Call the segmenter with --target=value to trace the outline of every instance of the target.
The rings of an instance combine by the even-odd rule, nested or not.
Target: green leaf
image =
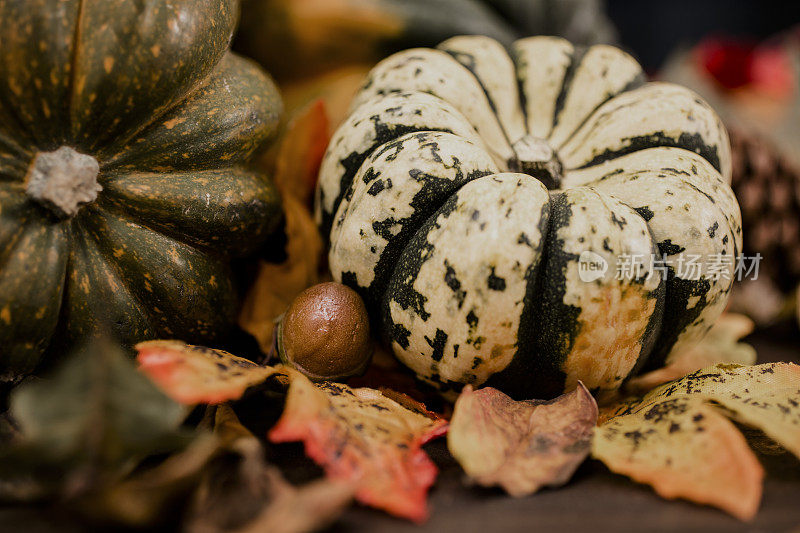
[[[191,439],[190,434],[179,427],[186,413],[184,408],[166,396],[145,376],[141,374],[119,346],[103,339],[93,341],[69,357],[52,376],[23,385],[14,391],[10,400],[10,413],[20,430],[20,435],[11,446],[0,452],[0,479],[7,482],[12,479],[27,480],[25,493],[21,497],[36,495],[40,497],[55,491],[71,496],[91,490],[100,484],[125,474],[146,456],[171,451],[186,445]],[[42,485],[38,492],[31,489],[35,481]],[[15,497],[12,490],[6,497]]]

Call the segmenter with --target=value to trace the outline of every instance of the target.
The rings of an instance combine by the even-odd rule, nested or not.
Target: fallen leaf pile
[[[355,492],[356,499],[365,504],[383,509],[398,516],[420,521],[427,517],[426,495],[436,476],[438,470],[421,448],[424,443],[446,432],[447,422],[417,405],[411,409],[373,389],[348,387],[342,384],[324,382],[315,385],[302,374],[287,367],[260,367],[224,352],[173,342],[152,342],[139,344],[139,359],[142,371],[151,377],[174,400],[187,404],[216,403],[224,390],[226,397],[238,398],[250,387],[276,373],[287,376],[289,384],[283,415],[268,434],[272,442],[304,441],[307,455],[323,467],[330,479],[345,481]],[[195,392],[190,395],[186,391],[193,388]]]
[[[740,315],[725,314],[702,342],[672,352],[665,367],[631,379],[623,390],[633,396],[600,408],[583,384],[553,401],[516,401],[494,388],[465,388],[453,407],[418,384],[391,356],[379,348],[367,373],[345,383],[314,383],[292,368],[259,364],[224,351],[171,340],[147,341],[136,346],[138,367],[112,342],[101,340],[82,348],[51,377],[23,384],[11,396],[9,412],[0,416],[0,501],[57,501],[96,523],[142,528],[180,522],[188,533],[306,532],[329,525],[354,501],[418,523],[429,516],[427,497],[439,471],[422,447],[432,439],[447,434],[447,447],[473,485],[498,486],[516,498],[567,483],[587,456],[602,461],[610,470],[649,485],[664,498],[681,498],[717,507],[745,521],[759,511],[764,471],[741,431],[750,427],[800,458],[800,366],[784,363],[753,366],[756,351],[739,340],[752,330],[752,322]],[[315,177],[329,134],[325,106],[318,101],[301,111],[291,122],[272,163],[286,213],[286,259],[281,263],[260,262],[257,278],[246,296],[239,324],[255,337],[265,354],[272,346],[275,320],[301,291],[321,280],[322,242],[309,211]],[[323,469],[325,476],[296,487],[284,479],[281,469],[267,461],[275,445],[301,441],[307,456]],[[257,409],[241,421],[236,411],[255,398]],[[425,404],[451,416],[433,414]]]
[[[139,528],[165,525],[177,519],[188,533],[305,532],[329,525],[354,501],[419,523],[428,517],[427,495],[437,476],[437,468],[422,447],[427,441],[447,433],[447,447],[472,484],[498,486],[517,497],[565,484],[589,454],[612,471],[652,486],[659,495],[713,505],[741,519],[750,520],[759,508],[764,471],[741,431],[751,427],[800,458],[800,367],[786,362],[760,365],[717,364],[601,409],[583,385],[551,401],[515,401],[496,389],[466,387],[453,407],[451,421],[429,411],[424,404],[396,390],[361,387],[330,382],[314,383],[291,367],[261,365],[223,351],[172,341],[150,341],[137,345],[138,369],[115,344],[100,340],[75,354],[52,376],[27,383],[14,391],[9,415],[0,419],[0,499],[11,501],[57,501],[96,523]],[[294,486],[269,459],[283,442],[303,442],[306,455],[323,469],[325,477]],[[706,348],[698,348],[692,362],[723,355],[742,330],[729,323]],[[236,411],[254,403],[258,408],[241,421]],[[376,379],[381,383],[392,370],[388,362]],[[733,343],[738,358],[746,349]]]

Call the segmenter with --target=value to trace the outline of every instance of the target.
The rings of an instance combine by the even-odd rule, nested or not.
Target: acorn
[[[369,321],[365,305],[360,296],[352,289],[339,283],[325,282],[313,286],[305,290],[296,297],[287,310],[278,320],[276,335],[276,350],[282,362],[295,368],[313,380],[340,380],[362,374],[370,362],[373,345],[370,338]]]

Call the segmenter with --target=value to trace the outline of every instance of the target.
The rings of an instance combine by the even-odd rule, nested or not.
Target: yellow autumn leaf
[[[750,318],[736,313],[724,313],[714,324],[707,334],[700,341],[677,347],[669,354],[665,366],[630,379],[626,385],[626,390],[631,393],[643,394],[659,385],[682,377],[697,370],[721,363],[751,365],[756,363],[756,353],[754,347],[739,340],[753,332],[754,324]]]
[[[681,498],[718,507],[743,520],[753,519],[758,509],[762,492],[763,469],[741,434],[731,422],[701,399],[684,397],[637,404],[622,415],[615,416],[596,429],[592,450],[593,457],[602,461],[611,470],[652,486],[659,495],[667,499]]]
[[[739,422],[758,428],[771,438],[800,458],[800,366],[792,363],[770,363],[752,366],[734,365],[720,365],[697,371],[677,381],[661,386],[645,396],[645,401],[687,397],[701,399],[721,405]]]
[[[762,489],[763,470],[738,429],[726,417],[758,429],[800,458],[800,366],[790,363],[770,363],[753,366],[722,364],[696,371],[678,380],[662,385],[639,399],[633,399],[603,410],[593,443],[592,454],[614,471],[651,485],[662,496],[670,498],[680,497],[716,506],[743,520],[750,520],[757,511]]]

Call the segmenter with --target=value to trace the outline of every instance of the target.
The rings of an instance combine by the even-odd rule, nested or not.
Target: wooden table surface
[[[497,490],[465,486],[460,468],[448,454],[443,441],[439,440],[425,447],[440,469],[440,475],[430,497],[431,518],[421,526],[408,523],[367,508],[354,506],[330,529],[331,533],[369,532],[408,533],[493,533],[498,531],[555,532],[591,531],[596,533],[629,531],[776,532],[800,533],[800,461],[789,453],[757,453],[766,470],[763,499],[759,513],[752,523],[745,524],[715,509],[681,501],[668,501],[658,497],[650,488],[611,473],[597,461],[588,461],[581,466],[572,481],[565,487],[543,491],[530,497],[514,499]],[[0,533],[42,533],[95,531],[40,511],[0,507]],[[748,339],[758,350],[760,362],[784,360],[800,362],[800,340],[762,333]],[[319,474],[317,467],[304,457],[299,444],[280,445],[272,459],[280,464],[291,481],[301,481]]]

